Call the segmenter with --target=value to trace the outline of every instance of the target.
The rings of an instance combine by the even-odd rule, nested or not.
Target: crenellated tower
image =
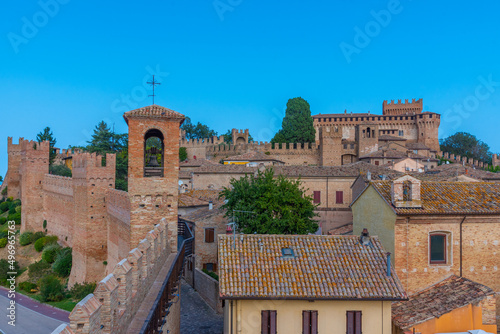
[[[7,192],[7,196],[16,199],[20,199],[20,181],[21,183],[20,175],[21,153],[21,142],[24,141],[24,138],[20,138],[18,144],[13,144],[13,140],[12,137],[8,137],[8,168],[6,176],[4,181],[7,186],[8,184]]]
[[[73,267],[69,281],[70,286],[77,282],[90,282],[99,280],[104,275],[106,268],[104,263],[107,259],[107,220],[106,197],[108,190],[115,188],[115,180],[116,158],[115,154],[106,154],[106,157],[92,153],[78,153],[73,156],[73,179],[74,216],[73,229]]]
[[[129,127],[129,142],[128,191],[131,203],[130,226],[130,245],[137,245],[155,225],[159,223],[163,224],[168,233],[168,244],[173,252],[177,250],[177,212],[178,190],[179,153],[180,126],[185,118],[181,113],[156,105],[152,105],[124,113],[124,117]]]
[[[49,161],[50,143],[46,141],[39,143],[35,141],[24,140],[21,138],[19,143],[20,147],[20,171],[19,180],[23,180],[20,183],[20,197],[22,202],[21,225],[21,233],[28,231],[34,232],[43,230],[43,212],[42,183],[45,174],[49,173]]]
[[[425,112],[415,116],[417,120],[415,120],[417,127],[417,142],[421,143],[435,151],[440,152],[440,148],[438,136],[439,129],[440,123],[440,115],[435,113]]]
[[[413,98],[411,102],[406,99],[404,104],[400,98],[397,103],[395,100],[391,100],[391,103],[386,100],[383,101],[383,115],[409,115],[418,114],[422,112],[423,108],[423,99],[421,98],[417,100]]]
[[[233,145],[243,144],[247,144],[249,141],[249,130],[247,129],[243,130],[239,130],[234,128],[232,130],[232,141]]]

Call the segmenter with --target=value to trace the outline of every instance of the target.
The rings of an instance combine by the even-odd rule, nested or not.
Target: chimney
[[[209,207],[208,205],[209,210],[212,210],[213,208],[213,202],[211,201],[209,201]]]
[[[367,173],[367,177],[368,181],[371,181],[371,173],[369,170]]]
[[[391,253],[389,252],[386,253],[387,257],[387,276],[391,277]]]
[[[360,243],[365,246],[368,246],[371,242],[369,234],[367,228],[364,228],[361,234],[360,239]]]

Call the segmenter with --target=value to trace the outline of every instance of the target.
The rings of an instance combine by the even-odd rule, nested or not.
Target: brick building
[[[448,277],[452,274],[469,279],[489,287],[497,293],[497,305],[500,288],[499,270],[500,256],[500,188],[496,182],[457,182],[421,181],[408,175],[393,181],[372,181],[369,185],[352,203],[354,233],[358,233],[364,228],[368,228],[373,235],[378,235],[384,247],[394,255],[395,268],[407,292],[413,294]],[[500,310],[497,309],[497,323],[500,315]]]

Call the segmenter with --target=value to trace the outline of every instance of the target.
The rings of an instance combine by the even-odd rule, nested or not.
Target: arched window
[[[156,129],[151,129],[146,132],[144,139],[144,177],[163,177],[164,157],[164,139],[163,135],[161,131]]]
[[[367,138],[371,138],[371,129],[368,127],[366,131],[367,135]]]

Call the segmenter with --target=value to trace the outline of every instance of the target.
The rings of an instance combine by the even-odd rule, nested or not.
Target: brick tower
[[[233,145],[242,144],[247,144],[249,141],[249,131],[248,129],[242,130],[240,130],[233,128],[231,134],[232,132],[232,139]]]
[[[69,285],[79,282],[88,282],[99,281],[104,275],[106,267],[103,261],[107,261],[107,219],[106,198],[107,192],[115,187],[115,180],[116,158],[114,154],[106,154],[106,160],[104,166],[103,157],[94,153],[82,153],[73,155],[73,191],[74,205],[73,246],[73,268],[70,275]]]
[[[418,135],[417,141],[438,152],[440,151],[440,147],[438,138],[438,134],[440,122],[440,115],[438,114],[427,112],[421,113],[423,114],[416,115],[416,120]]]
[[[8,137],[8,169],[4,183],[5,182],[8,186],[7,190],[8,192],[7,196],[16,199],[20,199],[20,175],[21,153],[21,142],[24,141],[24,137],[19,139],[19,144],[13,144],[12,137]]]
[[[168,243],[173,251],[177,251],[177,214],[178,192],[179,152],[179,128],[185,117],[181,114],[172,110],[156,105],[152,105],[124,113],[124,117],[129,127],[129,140],[128,145],[129,159],[128,172],[129,182],[128,191],[131,203],[130,229],[131,239],[131,245],[137,245],[156,224],[163,223],[168,232]]]
[[[329,127],[320,127],[319,131],[320,151],[320,166],[339,166],[343,163],[341,161],[342,155],[342,148],[341,144],[342,138],[342,133],[340,128],[336,126]]]
[[[370,124],[366,123],[357,125],[356,130],[356,140],[358,144],[358,157],[362,157],[370,153],[374,152],[378,150],[378,145],[379,129],[378,124]]]
[[[492,161],[492,166],[495,167],[500,166],[500,155],[497,154],[493,154]]]
[[[50,144],[47,140],[41,143],[20,139],[21,154],[20,165],[20,178],[22,179],[20,191],[20,195],[22,203],[21,226],[21,233],[28,231],[34,232],[43,230],[43,208],[42,187],[42,183],[45,174],[49,173],[49,160]]]

